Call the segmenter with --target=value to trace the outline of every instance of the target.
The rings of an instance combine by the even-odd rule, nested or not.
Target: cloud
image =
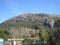
[[[20,13],[19,4],[12,0],[5,0],[5,2],[8,7],[13,13],[18,14]]]

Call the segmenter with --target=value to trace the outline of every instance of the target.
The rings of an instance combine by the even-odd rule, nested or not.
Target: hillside
[[[59,19],[59,15],[50,14],[40,13],[26,13],[22,14],[18,16],[12,18],[0,24],[0,30],[6,31],[5,30],[12,36],[9,37],[21,37],[25,34],[29,34],[29,31],[31,31],[35,32],[35,30],[39,30],[43,25],[43,22],[46,20],[50,20],[51,19],[55,20]]]
[[[22,38],[20,37],[24,38],[27,38],[31,36],[34,37],[32,36],[36,37],[36,36],[40,37],[40,38],[44,44],[49,45],[60,45],[60,15],[53,14],[41,13],[26,13],[19,15],[11,18],[11,19],[6,20],[6,21],[1,23],[0,26],[0,38],[2,38],[6,40],[9,38]]]

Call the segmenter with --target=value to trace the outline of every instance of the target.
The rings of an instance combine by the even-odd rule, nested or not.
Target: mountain
[[[1,23],[0,26],[0,30],[7,31],[6,34],[8,32],[11,36],[9,37],[23,37],[23,35],[31,33],[29,32],[32,31],[35,33],[35,30],[39,30],[43,25],[44,21],[47,20],[53,19],[54,21],[58,19],[59,19],[60,16],[55,14],[51,14],[43,13],[25,13],[23,14],[22,14],[18,16],[16,16],[6,21]]]

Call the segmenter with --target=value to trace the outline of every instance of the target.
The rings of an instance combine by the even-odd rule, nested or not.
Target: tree
[[[60,27],[60,20],[56,20],[58,21],[55,21],[54,25],[56,29],[57,28]]]
[[[60,20],[57,20],[57,22],[56,20],[54,24],[55,28],[51,35],[50,41],[50,45],[60,45]]]
[[[44,45],[48,45],[49,43],[49,39],[51,32],[52,31],[48,28],[44,26],[43,25],[40,29],[39,34],[40,39],[43,41]]]
[[[10,33],[9,35],[8,31],[4,30],[6,31],[3,30],[0,30],[0,38],[2,38],[6,40],[6,39],[10,37]]]
[[[38,35],[39,26],[38,25],[34,25],[33,24],[32,29],[35,29],[35,36]]]

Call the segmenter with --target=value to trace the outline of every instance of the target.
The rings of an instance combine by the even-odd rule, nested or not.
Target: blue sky
[[[18,15],[26,12],[40,12],[41,14],[41,12],[53,14],[60,14],[60,0],[0,0],[0,23],[6,21],[4,20],[8,20],[10,18]]]

